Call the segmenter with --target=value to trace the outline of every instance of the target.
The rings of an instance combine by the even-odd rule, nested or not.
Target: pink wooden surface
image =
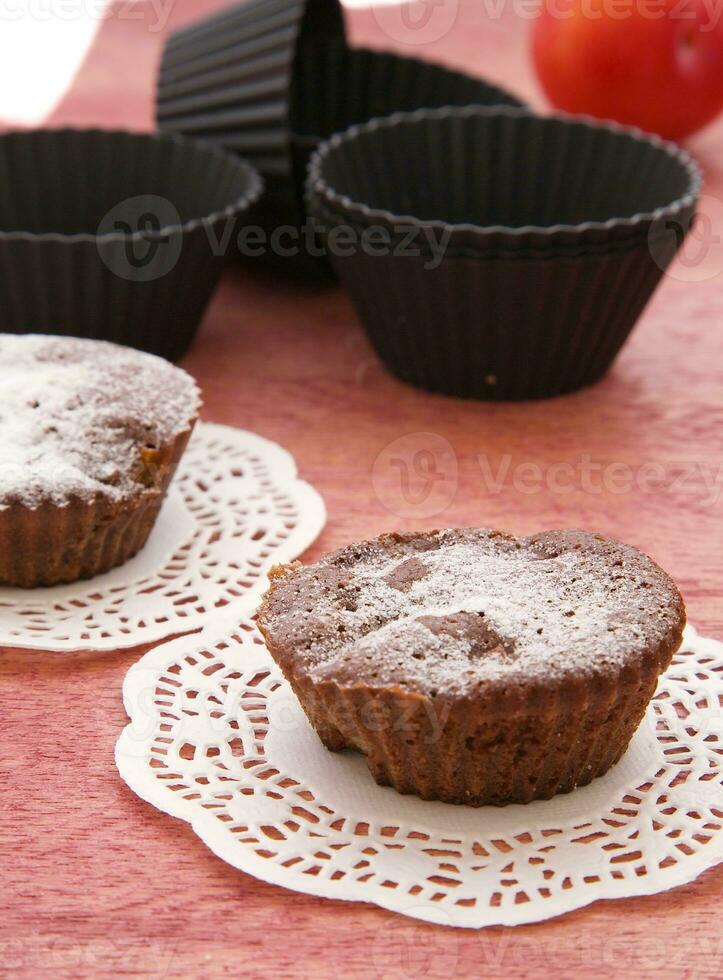
[[[591,527],[625,539],[649,552],[678,578],[693,620],[703,632],[723,638],[721,526],[723,515],[723,245],[710,241],[696,261],[670,275],[608,378],[585,393],[536,405],[467,404],[414,391],[391,379],[377,363],[344,295],[338,291],[304,288],[240,267],[230,268],[185,365],[205,387],[205,419],[251,428],[284,444],[327,500],[330,522],[309,557],[357,538],[397,526],[494,524],[520,532],[563,526]],[[214,859],[188,828],[141,803],[120,781],[113,766],[113,744],[126,721],[120,698],[122,678],[140,651],[72,656],[4,650],[0,658],[2,802],[0,809],[0,976],[266,976],[525,977],[531,975],[686,978],[719,976],[723,943],[719,913],[722,872],[712,871],[690,885],[652,897],[600,903],[540,925],[462,933],[417,924],[367,906],[313,899],[257,882]],[[133,20],[117,6],[52,122],[151,127],[151,83],[162,40],[152,6],[137,3]],[[477,0],[464,0],[447,35],[411,53],[440,58],[506,83],[525,97],[538,99],[526,59],[525,24],[510,13],[493,22]],[[435,485],[437,508],[405,502],[388,446],[403,437],[395,452],[431,447],[442,478]],[[716,125],[690,144],[707,169],[706,212],[723,235],[723,125]],[[371,11],[354,11],[350,31],[356,42],[405,48],[382,33]],[[220,5],[207,0],[178,0],[170,12],[173,26]]]

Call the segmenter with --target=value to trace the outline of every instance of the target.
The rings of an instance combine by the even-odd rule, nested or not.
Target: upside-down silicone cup
[[[266,179],[265,208],[281,221],[298,220],[297,180],[293,149],[294,122],[291,111],[296,81],[296,59],[307,43],[324,39],[344,39],[344,24],[339,0],[245,0],[172,34],[165,45],[158,77],[156,97],[156,115],[159,128],[211,141],[249,160]]]
[[[519,104],[514,96],[477,78],[425,61],[377,51],[350,48],[345,39],[343,20],[338,0],[248,0],[172,34],[165,46],[157,84],[156,111],[159,127],[214,142],[249,159],[264,177],[267,189],[256,219],[269,233],[283,224],[297,228],[305,222],[304,185],[308,160],[323,139],[353,123],[398,110],[450,104]]]

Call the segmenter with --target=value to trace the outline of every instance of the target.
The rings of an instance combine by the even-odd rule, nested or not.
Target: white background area
[[[36,125],[51,113],[53,108],[66,92],[83,60],[101,23],[109,0],[0,0],[0,121],[4,124]]]
[[[110,5],[111,0],[0,0],[0,124],[36,126],[48,117],[70,86],[88,51]],[[395,3],[399,0],[341,0],[346,7],[359,7]]]

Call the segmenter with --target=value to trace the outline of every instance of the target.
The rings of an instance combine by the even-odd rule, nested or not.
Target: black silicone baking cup
[[[0,332],[35,332],[103,339],[149,351],[174,361],[188,349],[235,238],[240,218],[261,194],[263,182],[248,164],[214,146],[176,136],[93,130],[64,129],[9,133],[0,136]]]
[[[170,35],[164,48],[156,91],[156,115],[159,128],[215,142],[249,160],[266,179],[265,207],[281,220],[297,220],[298,202],[291,112],[297,55],[307,42],[325,39],[344,39],[343,15],[338,0],[246,0]]]
[[[335,133],[377,117],[424,108],[475,105],[493,106],[504,105],[520,107],[521,103],[513,95],[486,81],[429,61],[363,48],[350,48],[343,42],[307,43],[299,52],[291,112],[294,125],[293,143],[297,153],[296,176],[305,182],[310,159],[321,143]],[[304,193],[304,185],[299,185],[300,196]]]
[[[309,208],[321,228],[346,227],[344,254],[330,247],[330,258],[383,362],[401,379],[434,391],[478,399],[517,400],[547,397],[577,390],[601,378],[611,365],[691,227],[700,189],[700,172],[689,156],[677,147],[619,126],[566,117],[541,118],[521,109],[468,107],[399,114],[353,127],[324,144],[311,162],[308,187]],[[374,230],[373,249],[363,241]]]
[[[305,218],[304,185],[308,160],[323,139],[353,123],[395,111],[450,104],[520,104],[512,95],[479,79],[427,62],[371,50],[348,48],[339,0],[250,0],[193,25],[171,36],[165,47],[158,79],[156,109],[158,127],[216,142],[250,160],[264,177],[267,188],[262,207],[256,210],[259,223],[270,229],[283,225],[301,226]]]

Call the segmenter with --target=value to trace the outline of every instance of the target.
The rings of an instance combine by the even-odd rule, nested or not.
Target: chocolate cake
[[[258,621],[270,651],[291,684],[319,736],[330,750],[352,748],[363,752],[376,782],[422,797],[472,805],[522,803],[567,792],[605,773],[623,754],[681,640],[686,611],[675,584],[651,559],[629,546],[580,530],[551,531],[520,539],[495,530],[455,529],[422,533],[393,533],[342,549],[307,567],[298,563],[274,568]]]
[[[199,407],[199,392],[191,376],[160,358],[109,343],[74,338],[33,335],[0,335],[0,584],[25,587],[47,586],[93,576],[128,560],[145,544],[159,511],[168,486],[195,424]]]

